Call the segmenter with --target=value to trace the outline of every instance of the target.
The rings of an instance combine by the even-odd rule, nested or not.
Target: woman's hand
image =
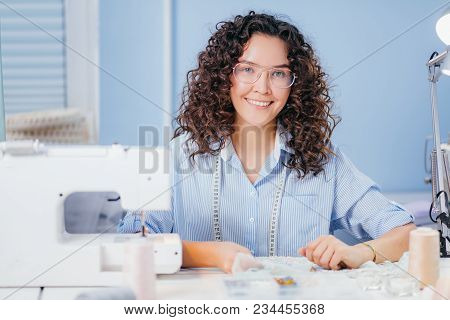
[[[299,254],[306,257],[309,260],[324,268],[329,269],[338,270],[345,267],[352,268],[357,268],[365,262],[374,260],[372,249],[364,245],[360,244],[354,246],[350,246],[337,239],[337,238],[331,235],[326,236],[322,236],[311,242],[305,247],[299,249]]]
[[[214,247],[211,253],[214,258],[216,266],[222,270],[227,273],[231,273],[231,269],[233,265],[236,256],[239,252],[251,255],[250,250],[240,245],[233,242],[212,242]]]

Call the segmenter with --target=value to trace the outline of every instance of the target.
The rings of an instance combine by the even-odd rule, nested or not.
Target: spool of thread
[[[433,293],[432,299],[441,300],[450,300],[450,275],[444,275],[446,276],[441,276],[438,280],[436,284],[435,289]]]
[[[124,245],[124,260],[123,269],[125,284],[132,289],[137,299],[144,300],[156,299],[156,277],[154,265],[154,250],[152,241],[145,237],[136,239],[132,239]]]
[[[422,288],[427,285],[434,285],[439,277],[439,235],[438,231],[424,227],[420,227],[410,232],[409,251],[409,264],[408,269],[409,273],[419,280],[421,282],[420,287]]]

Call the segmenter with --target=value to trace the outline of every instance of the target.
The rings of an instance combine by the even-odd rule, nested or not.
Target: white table
[[[22,289],[16,288],[0,288],[0,299],[17,300],[36,300],[40,299],[41,292],[41,288],[20,288]]]
[[[156,284],[157,299],[163,300],[170,299],[189,300],[208,299],[230,299],[228,292],[223,280],[233,276],[223,273],[216,269],[184,269],[177,273],[172,275],[159,275]],[[246,299],[252,298],[257,299],[263,298],[272,299],[344,299],[397,299],[383,291],[365,291],[360,288],[355,280],[347,277],[338,272],[328,274],[326,279],[322,278],[318,275],[316,279],[317,283],[301,284],[295,296],[281,296],[271,295],[251,297],[242,297]],[[38,288],[27,288],[21,289],[11,295],[15,288],[1,288],[0,291],[1,298],[18,299],[68,300],[75,299],[80,293],[103,289],[99,287],[47,287],[42,289]],[[441,259],[441,275],[450,275],[450,259]],[[418,296],[412,297],[407,297],[404,299],[417,299],[430,298],[431,292],[428,291]]]

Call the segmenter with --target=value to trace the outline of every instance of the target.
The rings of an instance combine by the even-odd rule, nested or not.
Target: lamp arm
[[[434,68],[439,67],[441,63],[443,63],[448,54],[449,54],[447,49],[446,51],[442,52],[443,53],[437,54],[436,52],[432,55],[430,59],[427,63],[426,65],[430,68]],[[440,73],[439,72],[438,79],[440,75]],[[436,54],[438,55],[435,55]]]
[[[450,222],[448,206],[448,195],[445,194],[444,183],[444,176],[443,153],[442,153],[440,136],[439,117],[437,106],[437,93],[436,84],[442,72],[440,70],[440,64],[445,60],[448,51],[431,58],[427,65],[429,69],[429,76],[428,78],[431,83],[431,104],[433,132],[434,150],[436,157],[435,165],[436,163],[435,174],[432,174],[433,184],[433,200],[434,208],[438,214],[437,218],[438,228],[440,235],[440,252],[442,257],[450,257]]]

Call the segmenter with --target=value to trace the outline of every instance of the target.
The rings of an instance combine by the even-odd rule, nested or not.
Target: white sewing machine
[[[0,204],[1,212],[0,253],[0,287],[99,286],[117,286],[123,283],[121,268],[123,260],[123,244],[141,234],[76,234],[67,232],[64,220],[65,204],[69,196],[82,192],[115,192],[119,194],[124,208],[132,210],[168,210],[170,205],[170,192],[169,151],[162,148],[147,149],[135,147],[111,146],[45,146],[36,141],[0,142]],[[165,274],[177,272],[181,265],[181,241],[177,234],[148,235],[149,241],[153,241],[155,267],[156,273]]]

